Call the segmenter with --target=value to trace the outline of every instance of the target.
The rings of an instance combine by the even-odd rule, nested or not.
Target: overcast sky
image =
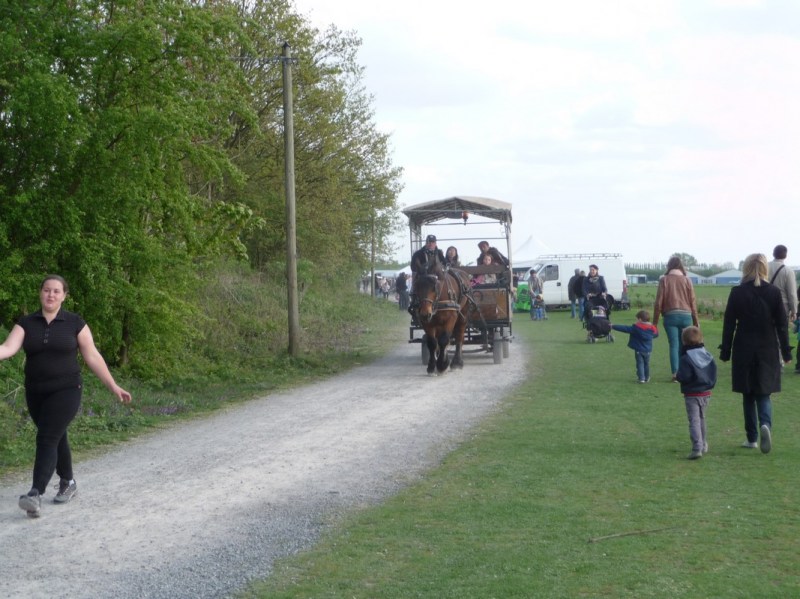
[[[517,261],[544,253],[621,252],[627,262],[663,262],[674,252],[686,252],[707,263],[738,262],[751,252],[770,254],[777,242],[789,246],[789,264],[800,262],[800,0],[513,0],[494,3],[446,0],[407,0],[389,3],[364,0],[294,0],[297,11],[321,30],[330,24],[356,32],[363,42],[358,61],[366,68],[365,86],[373,97],[377,127],[391,135],[394,163],[404,169],[402,206],[458,195],[486,196],[513,203],[513,248]],[[398,259],[408,259],[407,234],[401,235]],[[474,247],[460,252],[471,258]]]

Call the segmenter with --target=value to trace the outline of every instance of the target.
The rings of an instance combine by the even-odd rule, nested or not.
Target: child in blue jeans
[[[688,457],[691,461],[700,458],[708,451],[705,413],[711,397],[711,390],[715,386],[717,378],[717,368],[712,356],[704,347],[702,333],[698,327],[690,326],[683,330],[681,336],[681,346],[679,354],[679,366],[675,377],[681,385],[681,391],[684,396],[687,415],[689,423],[689,431],[692,444],[692,451]]]
[[[650,314],[645,310],[641,310],[636,314],[637,322],[631,326],[612,324],[612,329],[629,334],[630,335],[628,347],[634,350],[636,361],[636,370],[639,383],[647,383],[650,379],[650,356],[652,352],[653,339],[659,336],[657,327],[650,322]]]

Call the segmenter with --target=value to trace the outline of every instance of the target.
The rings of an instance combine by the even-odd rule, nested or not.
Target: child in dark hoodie
[[[647,383],[650,379],[650,371],[649,364],[652,351],[652,340],[658,336],[658,328],[650,322],[650,314],[645,310],[641,310],[636,314],[637,322],[631,326],[612,324],[612,329],[630,334],[628,347],[634,350],[636,361],[636,370],[639,383]]]
[[[690,435],[692,443],[692,451],[687,459],[694,460],[700,458],[708,451],[706,419],[705,414],[711,395],[711,390],[715,386],[717,378],[717,367],[712,356],[704,347],[702,333],[698,327],[692,326],[686,328],[682,331],[681,338],[682,346],[679,353],[679,366],[675,377],[681,386],[681,391],[684,395]]]

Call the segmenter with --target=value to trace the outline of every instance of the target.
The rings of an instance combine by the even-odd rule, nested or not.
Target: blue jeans
[[[574,300],[570,300],[571,308],[571,318],[575,318],[578,311],[577,303],[577,299],[572,299]]]
[[[666,333],[669,345],[669,353],[671,372],[673,375],[677,372],[679,365],[679,352],[681,345],[681,334],[684,328],[693,325],[691,314],[677,313],[672,314],[665,314],[663,317],[663,327]]]
[[[649,380],[650,376],[650,352],[643,352],[635,351],[636,369],[638,380],[643,381]]]
[[[771,430],[772,426],[772,411],[770,394],[743,394],[743,408],[746,434],[748,442],[754,442],[758,441],[759,433],[759,425],[767,425]]]

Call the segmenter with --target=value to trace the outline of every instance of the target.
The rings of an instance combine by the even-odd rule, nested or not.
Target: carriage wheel
[[[427,335],[423,334],[421,346],[421,356],[423,365],[427,365],[429,361],[430,357],[430,353],[427,344]]]

